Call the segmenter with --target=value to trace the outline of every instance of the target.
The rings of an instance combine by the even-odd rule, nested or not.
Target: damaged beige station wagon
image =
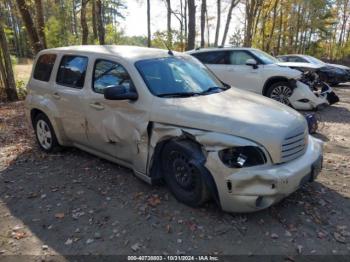
[[[60,146],[74,146],[98,156],[131,168],[138,177],[151,184],[164,181],[178,200],[192,206],[199,206],[210,198],[214,199],[223,210],[231,212],[250,212],[267,208],[293,192],[305,183],[314,180],[322,168],[322,142],[308,134],[306,121],[302,115],[287,106],[267,98],[228,86],[219,81],[202,63],[186,54],[157,49],[123,46],[78,46],[44,50],[37,55],[32,75],[28,85],[28,95],[26,99],[27,118],[34,127],[38,143],[43,150],[49,152],[56,150]]]

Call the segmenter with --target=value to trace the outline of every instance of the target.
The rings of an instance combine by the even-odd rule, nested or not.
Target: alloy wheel
[[[289,105],[290,105],[289,98],[292,94],[292,91],[290,87],[285,85],[279,85],[281,86],[276,86],[272,91],[270,97],[271,98],[284,104]]]

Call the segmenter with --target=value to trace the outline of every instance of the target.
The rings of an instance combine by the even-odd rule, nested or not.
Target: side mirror
[[[249,59],[246,61],[246,65],[248,66],[252,66],[255,70],[256,69],[258,68],[258,64],[256,60],[254,59]]]
[[[109,87],[104,90],[104,98],[107,100],[133,100],[133,101],[138,99],[138,94],[134,91],[130,90],[124,86],[120,85],[116,86],[113,86]]]

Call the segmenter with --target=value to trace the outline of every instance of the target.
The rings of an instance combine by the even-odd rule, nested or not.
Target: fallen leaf
[[[155,207],[161,203],[161,201],[158,195],[152,195],[148,200],[148,204],[153,207]]]
[[[22,231],[16,231],[18,232],[13,232],[12,235],[14,239],[19,240],[25,238],[27,236],[26,232]]]
[[[135,244],[131,246],[131,248],[134,252],[138,251],[141,247],[141,244],[137,243],[135,243]]]
[[[333,235],[334,237],[337,242],[345,244],[346,242],[345,238],[340,234],[336,232],[335,231]]]
[[[168,223],[168,225],[166,225],[166,229],[167,233],[171,233],[172,229],[171,231],[171,227]]]
[[[55,216],[55,218],[59,219],[63,219],[65,216],[65,214],[63,213],[56,213]]]

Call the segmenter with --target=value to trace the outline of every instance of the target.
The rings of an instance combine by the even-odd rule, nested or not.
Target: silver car
[[[33,72],[27,87],[26,110],[28,121],[32,124],[40,147],[47,152],[52,152],[63,146],[73,146],[132,169],[136,176],[151,184],[164,180],[177,199],[191,206],[199,206],[212,197],[223,210],[231,212],[250,212],[266,208],[292,193],[305,183],[314,180],[322,167],[322,142],[308,135],[306,119],[293,109],[270,99],[225,85],[209,72],[206,67],[197,60],[186,54],[156,49],[124,46],[77,46],[44,50],[38,54],[33,68]]]

